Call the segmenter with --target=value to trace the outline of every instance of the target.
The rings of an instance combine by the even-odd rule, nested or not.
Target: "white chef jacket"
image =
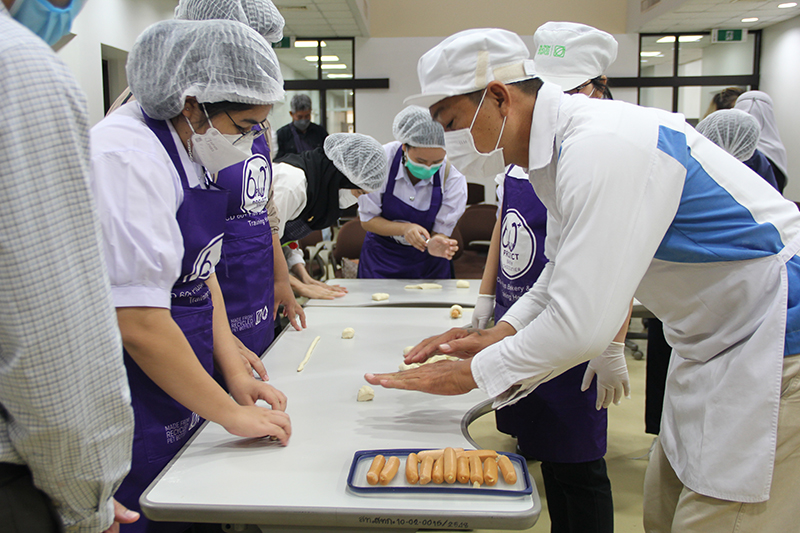
[[[277,211],[278,223],[277,235],[283,237],[286,221],[298,218],[307,204],[307,179],[304,171],[287,163],[276,163],[272,162],[273,174],[273,200]],[[294,249],[284,246],[283,251],[289,269],[298,264],[304,264],[303,251],[298,248]]]
[[[146,125],[138,101],[123,106],[91,129],[91,165],[90,180],[103,232],[104,254],[110,277],[113,302],[116,307],[150,307],[171,308],[171,288],[179,278],[184,249],[182,235],[175,215],[183,200],[183,191],[180,178],[169,156],[156,136]],[[191,187],[204,187],[204,169],[189,159],[171,122],[167,121]]]
[[[623,103],[595,100],[579,96],[565,97],[558,87],[545,83],[539,91],[533,114],[529,151],[529,177],[535,191],[549,211],[545,252],[549,261],[536,284],[503,317],[518,333],[482,351],[472,360],[472,372],[478,386],[501,404],[519,392],[600,354],[618,331],[639,284],[648,291],[638,299],[664,321],[668,341],[686,359],[708,360],[724,352],[715,330],[683,333],[680,327],[691,327],[662,317],[672,316],[669,283],[679,284],[694,266],[726,268],[734,260],[742,263],[776,254],[800,232],[800,212],[762,179],[691,128],[680,115]],[[736,501],[764,501],[764,487],[747,488],[747,479],[736,479],[738,485],[729,492],[713,479],[697,481],[683,474],[684,449],[667,455],[683,483],[699,493]],[[784,354],[800,353],[800,260],[796,255],[787,264],[789,291]],[[724,315],[730,302],[717,295],[716,301],[687,301],[687,314],[707,310],[718,323],[727,326]],[[742,401],[767,405],[763,398],[742,396]],[[704,395],[705,387],[694,387],[690,394]],[[719,351],[703,354],[710,346]]]
[[[451,236],[456,224],[466,209],[467,193],[466,177],[451,165],[449,171],[447,179],[441,184],[443,192],[442,204],[436,216],[432,232]],[[389,176],[389,179],[396,179],[393,195],[407,205],[421,211],[427,211],[430,207],[433,188],[433,179],[427,180],[420,180],[416,185],[412,185],[405,166],[401,162],[396,176]],[[380,189],[358,197],[358,206],[359,218],[362,222],[366,222],[382,214],[382,198],[386,188],[386,182]],[[383,146],[387,155],[390,167],[397,151],[403,146],[400,142],[394,141]],[[446,157],[441,170],[442,174],[447,162]]]

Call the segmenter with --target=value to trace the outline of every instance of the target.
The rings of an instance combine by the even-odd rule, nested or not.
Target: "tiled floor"
[[[626,349],[632,392],[630,400],[623,400],[620,406],[612,406],[609,412],[608,451],[606,457],[609,474],[612,484],[615,512],[615,533],[636,533],[644,531],[642,523],[642,488],[648,453],[654,436],[644,433],[644,423],[645,359],[635,360]],[[470,426],[471,435],[483,448],[515,451],[515,441],[495,429],[493,413],[480,418]],[[546,508],[546,501],[538,462],[530,461],[529,468],[536,482],[539,493],[542,497],[543,511],[538,521],[529,531],[543,533],[550,531],[550,523]],[[641,329],[637,320],[633,322],[631,329]],[[644,348],[646,341],[638,341],[640,348]],[[480,530],[481,533],[490,533],[496,530]]]

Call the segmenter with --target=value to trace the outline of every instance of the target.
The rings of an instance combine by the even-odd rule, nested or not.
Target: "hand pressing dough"
[[[435,363],[439,361],[456,361],[460,360],[458,357],[441,354],[431,357],[422,363],[414,363],[408,364],[402,363],[398,366],[400,370],[408,370],[416,368],[425,364],[430,364]]]
[[[372,300],[377,301],[389,300],[389,294],[387,293],[374,293],[372,296]]]
[[[375,394],[373,388],[368,385],[363,385],[359,390],[357,396],[357,402],[364,402],[373,400]]]
[[[412,345],[408,346],[406,346],[403,350],[403,354],[406,355],[415,347]]]
[[[465,280],[458,280],[456,284],[456,287],[459,288],[468,288],[471,286],[470,285],[469,281]]]
[[[301,372],[304,368],[317,344],[321,338],[320,336],[316,336],[312,342],[304,358],[298,367],[296,372]]]
[[[435,283],[423,283],[419,284],[415,284],[407,285],[403,288],[408,289],[419,289],[423,290],[442,289],[442,285]]]
[[[354,336],[355,332],[353,328],[349,327],[345,328],[342,332],[342,339],[352,339]]]
[[[450,314],[451,318],[455,319],[460,318],[463,316],[463,307],[457,304],[453,305],[450,309]]]

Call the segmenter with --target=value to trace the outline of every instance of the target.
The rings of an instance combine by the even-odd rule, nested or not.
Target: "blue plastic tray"
[[[500,474],[498,482],[495,486],[481,485],[478,489],[469,484],[456,483],[452,484],[438,484],[430,483],[426,485],[412,484],[408,483],[405,476],[405,465],[407,457],[410,453],[419,453],[422,449],[385,449],[381,450],[362,450],[355,452],[347,480],[348,489],[357,494],[364,495],[379,495],[388,493],[401,494],[422,494],[426,493],[492,496],[519,496],[530,495],[533,491],[526,461],[521,455],[511,453],[497,452],[509,457],[517,472],[517,481],[515,485],[507,485]],[[387,485],[369,485],[365,477],[376,455],[384,455],[387,459],[391,456],[397,456],[400,460],[400,466],[394,479]]]

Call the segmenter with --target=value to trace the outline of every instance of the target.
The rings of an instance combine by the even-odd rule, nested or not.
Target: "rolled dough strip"
[[[298,367],[296,372],[301,372],[304,368],[321,337],[317,336],[312,342],[304,358]]]
[[[408,289],[430,290],[437,289],[442,289],[442,285],[435,283],[422,283],[418,284],[413,284],[407,285],[403,288]]]

